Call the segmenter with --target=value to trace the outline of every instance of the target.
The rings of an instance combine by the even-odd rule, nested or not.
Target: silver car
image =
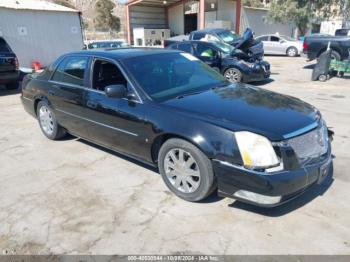
[[[301,54],[303,49],[303,45],[302,42],[290,37],[282,35],[276,35],[273,34],[269,35],[263,35],[256,38],[258,40],[262,41],[264,46],[264,54],[286,55],[292,57],[293,57],[297,56]]]

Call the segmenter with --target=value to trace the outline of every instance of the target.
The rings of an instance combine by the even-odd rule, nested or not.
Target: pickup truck
[[[350,37],[325,36],[309,36],[305,37],[303,45],[303,53],[310,61],[318,58],[322,53],[326,51],[329,42],[331,42],[330,48],[332,49],[332,59],[343,60],[349,58],[350,46]]]

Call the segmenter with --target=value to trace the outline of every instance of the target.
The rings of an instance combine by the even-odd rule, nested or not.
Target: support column
[[[240,29],[241,15],[241,9],[242,7],[241,0],[236,0],[236,22],[235,31],[238,35],[240,33]]]
[[[128,43],[131,44],[131,34],[130,19],[130,14],[129,5],[127,5],[125,6],[126,16],[126,23],[127,39]]]
[[[200,21],[199,26],[200,28],[198,29],[204,29],[205,27],[205,0],[199,0],[199,17]]]

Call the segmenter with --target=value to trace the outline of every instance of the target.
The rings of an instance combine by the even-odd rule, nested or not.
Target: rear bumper
[[[18,71],[12,71],[8,72],[0,72],[0,84],[5,84],[14,83],[18,81],[19,81],[19,76],[20,72]]]
[[[36,118],[36,114],[34,110],[34,100],[23,96],[22,94],[21,96],[21,101],[24,108],[26,112],[27,112],[31,115]]]
[[[285,203],[299,196],[314,184],[320,184],[331,174],[332,158],[330,150],[322,161],[305,167],[290,171],[281,171],[268,174],[261,172],[252,171],[240,166],[236,166],[229,163],[216,160],[212,161],[215,174],[218,180],[219,195],[232,198],[251,204],[264,207],[274,207]]]

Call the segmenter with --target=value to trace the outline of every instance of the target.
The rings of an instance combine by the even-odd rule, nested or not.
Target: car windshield
[[[155,101],[160,102],[174,98],[178,98],[195,93],[203,92],[211,88],[220,86],[227,83],[227,80],[220,74],[193,56],[187,53],[165,53],[161,54],[154,54],[129,58],[123,61],[127,69],[133,76],[146,93]]]
[[[235,48],[228,44],[220,42],[210,42],[212,43],[224,53],[228,54],[232,54],[232,53],[235,49]]]
[[[224,41],[224,42],[229,43],[239,39],[240,37],[240,36],[228,30],[225,31],[223,31],[216,34]]]

